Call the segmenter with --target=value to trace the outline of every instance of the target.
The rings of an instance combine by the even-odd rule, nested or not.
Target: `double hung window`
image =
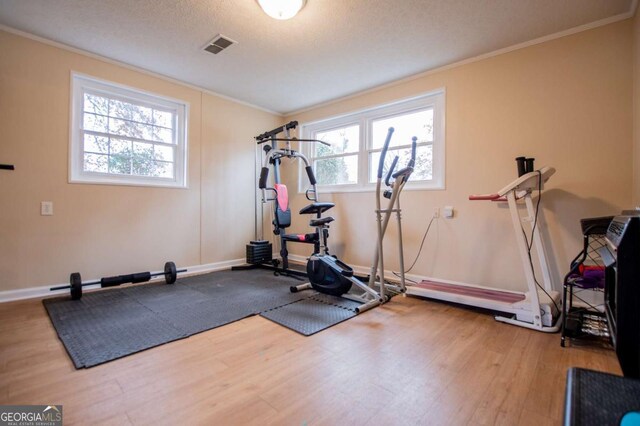
[[[445,142],[444,119],[445,110],[445,96],[444,89],[422,96],[342,116],[309,123],[302,126],[303,137],[328,142],[331,146],[317,143],[306,145],[306,152],[313,166],[319,186],[326,191],[341,192],[368,190],[375,183],[378,164],[384,143],[389,127],[394,127],[394,131],[385,160],[385,174],[395,156],[399,156],[398,167],[404,167],[410,159],[412,136],[417,137],[417,144],[415,168],[407,188],[440,189],[444,188]],[[305,184],[301,182],[300,189],[304,190]]]
[[[72,117],[71,121],[70,182],[181,187],[186,187],[186,172],[187,146],[186,129],[187,107],[186,103],[75,74],[72,77]]]

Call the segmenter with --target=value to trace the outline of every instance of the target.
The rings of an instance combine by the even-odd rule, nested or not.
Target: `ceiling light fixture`
[[[265,13],[274,19],[285,20],[292,18],[303,8],[307,0],[257,0],[257,1]]]

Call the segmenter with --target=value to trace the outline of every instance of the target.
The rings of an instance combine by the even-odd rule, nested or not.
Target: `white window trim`
[[[108,185],[142,186],[180,188],[188,188],[188,121],[190,104],[185,101],[155,94],[127,86],[99,79],[72,71],[70,78],[71,82],[69,172],[69,183],[101,184]],[[122,97],[126,100],[133,100],[139,104],[145,104],[175,111],[177,116],[176,138],[177,142],[174,165],[175,178],[150,177],[91,172],[84,172],[84,153],[82,136],[84,90],[92,92],[103,92],[112,98]]]
[[[372,129],[372,120],[407,113],[433,106],[434,116],[433,171],[431,180],[414,181],[410,180],[405,187],[406,190],[445,190],[445,154],[446,150],[445,141],[445,125],[446,91],[444,87],[416,96],[341,115],[325,118],[300,125],[302,138],[310,138],[316,131],[324,131],[342,127],[352,124],[360,124],[360,144],[358,154],[358,184],[326,185],[318,184],[318,189],[325,193],[358,192],[369,192],[375,190],[375,183],[369,183],[368,167],[369,139]],[[300,168],[298,183],[298,193],[304,193],[308,186],[305,175]],[[305,155],[311,157],[312,144],[305,144],[300,148]],[[410,146],[410,142],[401,144]]]

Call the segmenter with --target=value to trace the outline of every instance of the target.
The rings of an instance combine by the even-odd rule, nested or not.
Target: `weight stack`
[[[272,245],[269,241],[263,240],[250,241],[250,244],[246,244],[246,260],[247,264],[260,264],[264,263],[271,262],[272,258]]]

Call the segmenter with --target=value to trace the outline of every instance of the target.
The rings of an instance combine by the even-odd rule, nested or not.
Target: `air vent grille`
[[[235,41],[223,35],[219,34],[210,42],[204,47],[205,51],[215,54],[217,54],[224,50],[230,46],[236,43]]]

